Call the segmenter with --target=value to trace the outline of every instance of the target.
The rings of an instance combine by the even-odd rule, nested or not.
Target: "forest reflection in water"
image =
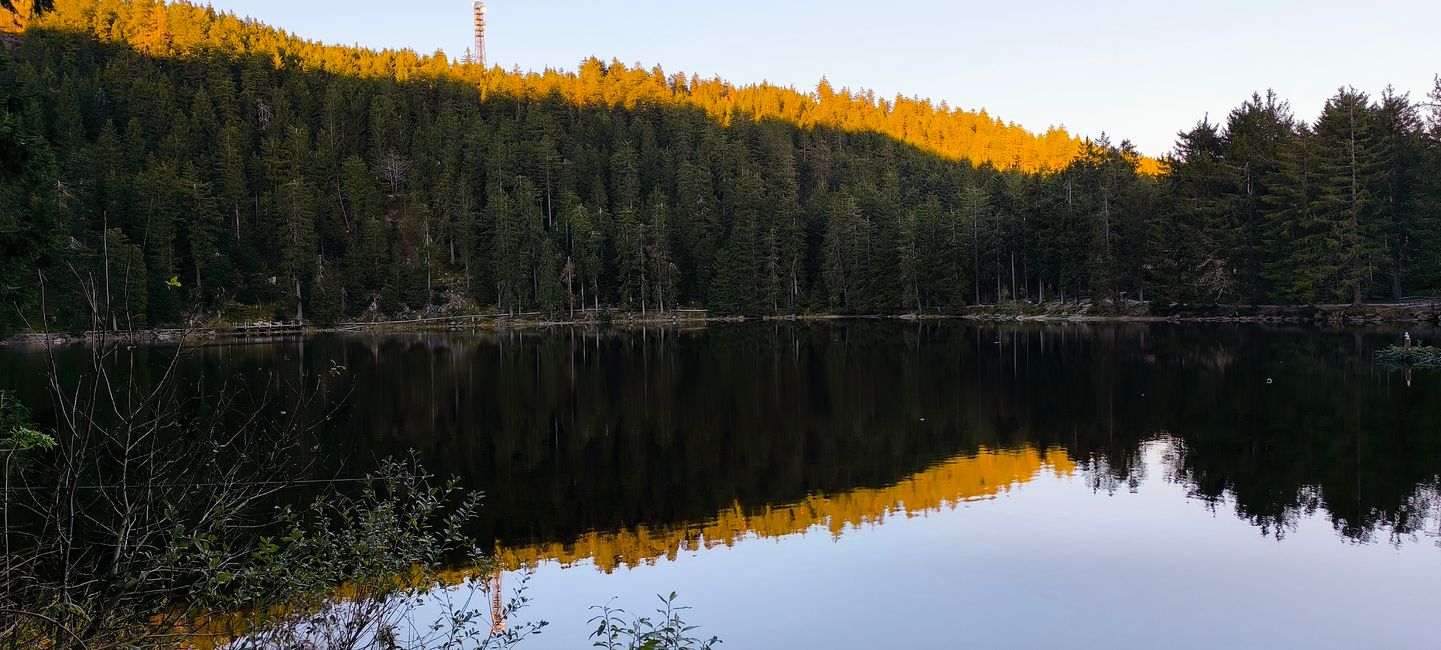
[[[1441,374],[1420,372],[1408,377],[1375,367],[1370,353],[1400,337],[1400,328],[1330,330],[1296,327],[1147,324],[1020,324],[995,327],[950,321],[913,323],[845,321],[821,324],[764,322],[683,329],[571,329],[478,333],[358,335],[219,344],[190,349],[180,365],[186,383],[202,393],[234,379],[286,389],[258,395],[275,414],[297,408],[290,392],[320,391],[306,415],[317,424],[320,476],[359,475],[384,457],[415,450],[429,469],[486,494],[478,531],[507,570],[536,569],[536,615],[552,621],[585,620],[584,605],[651,590],[710,593],[710,619],[733,639],[766,631],[747,596],[720,588],[748,571],[780,595],[843,609],[844,595],[793,592],[806,583],[828,593],[851,581],[841,567],[857,562],[884,571],[863,580],[903,602],[912,586],[941,600],[963,598],[950,587],[923,587],[944,574],[960,547],[1012,569],[1046,556],[1069,557],[1079,566],[1120,561],[1109,574],[1084,576],[1097,591],[1120,589],[1129,569],[1202,584],[1228,575],[1224,590],[1283,584],[1324,594],[1358,614],[1404,613],[1415,583],[1441,574]],[[0,349],[0,386],[15,388],[47,418],[37,377],[44,357],[32,351]],[[1064,591],[1065,584],[1036,581],[1056,566],[1025,576],[986,576],[985,563],[964,566],[964,580],[1004,590],[1019,584]],[[136,368],[136,383],[171,357],[175,348],[139,345],[116,361]],[[1281,617],[1287,604],[1267,599],[1238,605]],[[1183,571],[1157,549],[1208,559]],[[84,365],[82,352],[60,349],[59,367]],[[913,536],[960,524],[941,541]],[[1346,589],[1306,572],[1321,566]],[[1252,542],[1237,541],[1232,524],[1246,529]],[[1413,337],[1435,339],[1437,331],[1412,329]],[[1005,561],[1019,547],[1037,556]],[[556,626],[551,637],[579,642]],[[1116,499],[1074,501],[1076,493]],[[1399,624],[1401,642],[1415,638]]]
[[[1096,490],[1128,489],[1145,472],[1138,455],[1144,442],[1165,435],[1173,456],[1165,471],[1192,496],[1227,508],[1265,534],[1283,537],[1299,513],[1323,512],[1344,540],[1402,542],[1435,520],[1441,460],[1441,376],[1424,372],[1406,380],[1371,364],[1371,350],[1400,337],[1394,328],[1328,331],[1304,327],[1034,324],[993,327],[951,322],[854,322],[826,323],[757,323],[688,329],[557,330],[497,333],[330,336],[194,348],[181,367],[199,391],[236,375],[324,390],[314,409],[329,471],[357,475],[383,457],[415,449],[429,468],[487,494],[481,533],[516,563],[602,553],[601,568],[671,553],[690,538],[724,539],[715,526],[786,530],[822,518],[856,525],[912,503],[923,509],[979,496],[1040,470],[1081,472]],[[42,369],[40,354],[1,352],[0,385],[18,387],[27,401],[44,406],[31,377]],[[140,369],[164,362],[172,348],[139,346]],[[1025,466],[989,475],[956,464],[988,460]],[[820,497],[826,511],[801,514]],[[270,408],[286,410],[286,399],[275,398]],[[603,539],[629,547],[601,549]]]

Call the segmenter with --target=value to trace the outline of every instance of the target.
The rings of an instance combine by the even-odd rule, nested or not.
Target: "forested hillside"
[[[246,306],[320,323],[438,309],[565,312],[583,309],[664,310],[686,305],[723,313],[954,311],[970,304],[1015,300],[1136,299],[1170,302],[1328,302],[1433,292],[1441,282],[1437,250],[1441,112],[1425,116],[1406,96],[1341,91],[1312,125],[1296,120],[1275,97],[1254,97],[1218,125],[1203,123],[1182,135],[1167,174],[1123,142],[1079,141],[1057,129],[1038,136],[988,117],[922,101],[819,87],[811,94],[767,85],[745,87],[589,59],[575,72],[516,73],[453,63],[443,56],[325,46],[205,8],[143,0],[58,0],[39,17],[11,11],[0,24],[25,31],[0,56],[0,318],[0,327],[87,328],[92,305],[122,329],[185,323]]]

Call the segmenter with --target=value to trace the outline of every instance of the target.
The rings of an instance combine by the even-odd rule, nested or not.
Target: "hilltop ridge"
[[[665,73],[660,66],[644,69],[594,57],[581,62],[577,71],[509,72],[497,67],[481,68],[449,59],[440,51],[426,56],[409,49],[372,49],[325,44],[250,19],[185,2],[162,3],[157,0],[91,3],[59,0],[53,10],[33,22],[36,27],[76,29],[93,34],[104,41],[124,43],[154,57],[190,57],[211,49],[272,57],[277,66],[292,66],[338,74],[406,80],[426,77],[460,80],[486,91],[539,100],[556,92],[571,103],[629,108],[646,104],[700,107],[713,118],[726,121],[739,112],[757,120],[780,119],[802,127],[828,126],[841,129],[874,131],[952,159],[1029,172],[1060,169],[1080,155],[1083,140],[1055,127],[1038,134],[980,111],[958,110],[917,98],[879,98],[869,90],[833,89],[823,78],[812,93],[766,83],[735,85],[720,79]],[[1160,171],[1156,161],[1142,158],[1141,165],[1146,172]]]

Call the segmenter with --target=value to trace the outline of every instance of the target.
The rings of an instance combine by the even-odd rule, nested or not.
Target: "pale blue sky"
[[[837,87],[870,88],[885,96],[920,96],[990,113],[1037,131],[1056,123],[1084,136],[1108,132],[1116,139],[1129,138],[1148,154],[1168,152],[1177,132],[1209,113],[1217,120],[1252,92],[1274,87],[1302,119],[1311,119],[1340,85],[1352,85],[1376,95],[1389,83],[1423,100],[1441,69],[1441,2],[1381,0],[1127,2],[1116,0],[990,0],[983,2],[900,0],[894,2],[745,0],[694,2],[671,0],[489,0],[488,51],[491,63],[528,70],[552,67],[572,70],[587,55],[748,83],[765,80],[809,90],[823,74]],[[326,42],[462,54],[471,40],[469,0],[213,0],[212,4]]]

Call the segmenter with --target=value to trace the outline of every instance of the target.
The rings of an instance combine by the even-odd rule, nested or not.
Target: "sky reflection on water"
[[[1141,648],[1288,647],[1435,647],[1436,584],[1441,584],[1441,559],[1435,521],[1424,534],[1393,543],[1358,543],[1340,538],[1324,515],[1301,515],[1280,541],[1232,514],[1230,503],[1212,504],[1190,497],[1186,486],[1166,480],[1173,440],[1146,442],[1141,453],[1146,473],[1136,489],[1095,490],[1085,475],[1044,473],[997,496],[851,529],[836,538],[824,525],[776,539],[748,536],[737,544],[684,553],[671,560],[605,573],[587,561],[568,568],[549,561],[537,566],[526,589],[534,604],[520,618],[549,620],[551,625],[525,645],[537,648],[584,648],[590,605],[608,601],[632,611],[650,611],[657,595],[677,588],[700,632],[721,634],[730,648],[813,647],[838,648],[1027,648],[1065,644],[1081,647]]]
[[[1400,338],[1399,327],[1333,330],[1296,326],[883,323],[844,321],[830,324],[754,323],[687,329],[330,336],[200,348],[180,365],[185,382],[203,392],[237,376],[260,386],[273,379],[319,391],[317,456],[326,475],[362,474],[378,459],[414,449],[429,469],[487,495],[475,533],[508,567],[535,566],[526,618],[552,624],[523,648],[587,648],[589,606],[606,602],[647,614],[660,594],[678,591],[692,621],[733,648],[1012,647],[1436,647],[1441,563],[1441,372],[1390,373],[1372,364],[1372,351]],[[38,354],[0,349],[0,387],[15,387],[46,418]],[[117,361],[144,370],[165,364],[173,349],[140,345]],[[63,370],[84,357],[69,349],[57,357]],[[266,406],[276,412],[297,408],[277,395]],[[1431,341],[1437,330],[1408,327]]]

